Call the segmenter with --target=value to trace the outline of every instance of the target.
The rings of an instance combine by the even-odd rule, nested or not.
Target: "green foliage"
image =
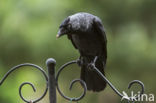
[[[45,68],[45,60],[50,57],[56,58],[57,64],[57,68],[61,65],[68,61],[79,58],[79,53],[74,48],[68,39],[65,37],[59,38],[61,39],[56,39],[56,35],[58,30],[59,25],[65,17],[77,12],[88,12],[99,16],[102,20],[107,32],[108,44],[108,60],[107,64],[106,73],[107,77],[112,81],[115,86],[121,90],[127,86],[128,82],[134,79],[139,79],[145,83],[147,93],[155,93],[156,89],[156,84],[153,78],[155,78],[156,58],[156,28],[156,15],[155,11],[156,7],[156,0],[118,0],[114,1],[108,0],[62,0],[1,0],[0,3],[0,79],[8,71],[10,67],[25,62],[29,62],[41,65]],[[25,87],[23,91],[26,97],[30,99],[39,97],[42,93],[44,89],[44,79],[39,75],[37,71],[35,73],[30,69],[25,69],[12,74],[10,77],[0,88],[0,102],[5,103],[13,103],[22,102],[18,95],[18,87],[22,81],[31,81],[38,85],[38,92],[34,94],[30,87]],[[84,100],[80,101],[80,103],[96,103],[94,102],[100,103],[104,102],[108,103],[112,103],[119,102],[120,98],[115,95],[108,87],[104,92],[94,94],[89,92],[88,93]],[[66,88],[68,87],[69,81],[67,80],[72,80],[75,76],[79,77],[79,70],[75,71],[76,66],[72,66],[74,70],[70,71],[66,71],[60,79],[60,84],[63,85],[62,88],[68,95],[73,96],[80,95],[81,89],[81,85],[76,85],[78,86],[72,89],[78,92],[77,93],[69,92]],[[58,95],[58,103],[67,102]],[[48,96],[41,102],[48,103]],[[74,76],[71,74],[76,73]],[[80,88],[78,91],[77,88]]]

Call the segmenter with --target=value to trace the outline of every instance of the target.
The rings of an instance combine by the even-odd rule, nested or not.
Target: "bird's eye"
[[[59,28],[62,28],[64,26],[60,25]]]

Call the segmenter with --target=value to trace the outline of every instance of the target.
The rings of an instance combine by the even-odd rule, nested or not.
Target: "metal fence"
[[[1,86],[9,75],[10,74],[16,70],[26,66],[33,67],[38,70],[43,74],[46,81],[46,87],[44,92],[41,97],[35,100],[28,100],[24,98],[21,91],[22,91],[22,87],[25,85],[30,85],[33,89],[35,92],[36,90],[33,84],[29,82],[25,82],[20,85],[19,90],[19,94],[22,100],[27,103],[36,103],[43,99],[49,90],[49,102],[52,103],[57,103],[56,90],[57,90],[60,95],[64,98],[70,101],[78,101],[82,99],[83,99],[86,94],[87,89],[86,85],[84,81],[80,79],[76,79],[72,81],[70,85],[70,89],[71,89],[74,83],[79,82],[81,83],[84,90],[80,97],[77,97],[73,98],[65,96],[61,90],[60,90],[58,82],[58,79],[61,72],[63,70],[68,66],[72,64],[78,64],[79,60],[75,60],[68,62],[61,66],[56,75],[55,72],[55,67],[56,61],[52,58],[48,58],[50,59],[47,59],[46,63],[48,71],[48,75],[40,66],[34,64],[28,63],[20,64],[10,69],[5,75],[0,82],[0,86]],[[107,83],[118,96],[124,99],[127,99],[127,102],[130,103],[130,102],[134,103],[135,101],[138,97],[134,98],[135,97],[125,97],[124,93],[120,93],[112,84],[95,66],[95,64],[93,64],[92,67],[92,69],[96,71],[101,77],[104,81],[108,82]],[[133,80],[133,81],[129,83],[128,88],[129,90],[133,84],[139,84],[141,86],[140,97],[144,92],[144,85],[141,81],[137,80]]]

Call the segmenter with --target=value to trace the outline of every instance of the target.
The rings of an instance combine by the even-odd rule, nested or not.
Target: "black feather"
[[[75,48],[79,50],[80,54],[80,59],[82,63],[81,68],[81,79],[85,81],[87,86],[87,89],[90,90],[99,92],[99,91],[103,90],[106,86],[106,82],[94,71],[89,68],[88,69],[88,64],[92,63],[96,55],[98,58],[95,64],[95,65],[101,72],[101,73],[105,75],[104,71],[105,65],[106,67],[107,53],[107,43],[106,34],[103,26],[101,21],[98,17],[88,13],[78,13],[68,17],[68,20],[64,19],[66,20],[60,25],[71,25],[71,30],[67,30],[70,32],[68,33],[67,34],[68,38],[70,39]],[[69,22],[64,22],[67,21]]]

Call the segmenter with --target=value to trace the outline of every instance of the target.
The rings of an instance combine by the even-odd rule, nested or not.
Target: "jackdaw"
[[[107,51],[107,42],[106,35],[102,22],[98,17],[88,13],[82,12],[81,13],[77,13],[66,18],[61,24],[58,31],[57,38],[63,36],[63,35],[67,35],[68,39],[70,39],[74,47],[79,50],[80,56],[80,63],[79,63],[81,67],[81,74],[80,78],[86,83],[87,87],[87,89],[96,92],[102,91],[106,86],[106,82],[99,76],[97,72],[91,69],[90,67],[92,63],[95,63],[95,65],[102,74],[105,75],[104,71],[105,65],[106,67]],[[95,59],[95,57],[97,57],[96,61],[94,61]]]

